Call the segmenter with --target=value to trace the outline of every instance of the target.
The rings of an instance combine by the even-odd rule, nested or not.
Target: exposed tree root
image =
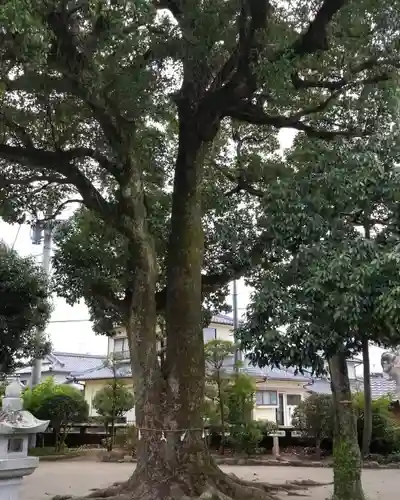
[[[136,471],[128,481],[121,483],[115,483],[110,487],[93,491],[86,497],[95,500],[111,499],[116,500],[243,500],[278,500],[282,494],[297,496],[304,496],[307,489],[311,487],[323,486],[328,483],[318,483],[311,481],[289,481],[283,484],[275,484],[260,482],[252,482],[243,480],[233,475],[227,475],[215,466],[208,466],[194,474],[181,474],[157,476],[154,480],[145,477]],[[56,500],[61,500],[59,496]]]

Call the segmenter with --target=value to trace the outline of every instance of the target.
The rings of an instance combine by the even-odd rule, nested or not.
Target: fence
[[[106,436],[106,432],[103,424],[99,423],[81,423],[72,425],[66,439],[66,445],[70,448],[75,448],[83,446],[101,446],[103,440]],[[296,447],[296,446],[309,447],[313,447],[315,442],[290,428],[281,429],[278,431],[279,437],[279,444],[281,448]],[[37,446],[55,446],[55,435],[51,430],[37,436]],[[211,449],[219,449],[221,439],[221,435],[217,432],[210,432],[208,438],[208,443]],[[265,435],[259,446],[270,452],[273,447],[273,435]],[[123,423],[118,423],[114,425],[120,432],[126,429],[129,424]],[[330,450],[333,444],[328,440],[322,442],[322,449]]]

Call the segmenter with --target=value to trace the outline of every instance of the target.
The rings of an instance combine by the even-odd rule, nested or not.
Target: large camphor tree
[[[57,214],[70,198],[80,199],[84,207],[66,231],[72,237],[82,230],[87,237],[75,240],[83,258],[80,266],[69,265],[73,259],[59,259],[72,282],[70,301],[84,294],[100,332],[117,321],[127,329],[136,394],[137,425],[142,430],[136,471],[129,482],[106,494],[128,494],[132,498],[164,500],[213,494],[215,498],[263,498],[270,494],[262,487],[250,486],[219,471],[207,453],[203,439],[204,357],[202,326],[202,303],[214,298],[217,302],[229,281],[247,274],[263,257],[266,246],[274,244],[275,231],[257,226],[259,201],[249,197],[278,173],[271,164],[278,129],[291,128],[309,136],[327,139],[364,134],[377,125],[352,113],[352,103],[362,88],[391,80],[398,63],[398,3],[390,1],[358,1],[332,0],[282,3],[265,0],[162,0],[156,1],[14,0],[1,3],[1,142],[0,146],[2,211],[10,219],[22,217],[25,211],[43,210],[49,202]],[[88,247],[98,259],[88,275],[84,271],[89,253],[81,251]],[[157,322],[161,316],[166,327],[160,354]]]

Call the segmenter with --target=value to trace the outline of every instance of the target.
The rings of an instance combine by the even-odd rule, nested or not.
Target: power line
[[[71,319],[67,320],[53,320],[48,322],[49,324],[56,323],[63,323],[86,322],[91,322],[91,320],[89,319]]]

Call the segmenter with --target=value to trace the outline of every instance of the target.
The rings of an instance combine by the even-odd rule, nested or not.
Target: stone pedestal
[[[7,386],[2,403],[2,408],[0,412],[0,500],[18,500],[19,490],[20,485],[24,476],[32,474],[38,465],[39,461],[38,457],[28,457],[28,444],[29,436],[36,433],[45,431],[49,423],[48,421],[41,421],[37,419],[29,412],[22,410],[23,405],[21,397],[21,387],[18,381],[14,380]]]

